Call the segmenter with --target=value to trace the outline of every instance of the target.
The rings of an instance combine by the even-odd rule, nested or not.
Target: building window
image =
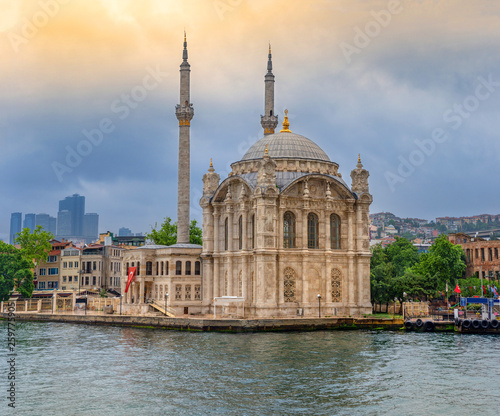
[[[77,268],[78,268],[79,263],[76,261],[74,263],[74,267]]]
[[[48,256],[48,258],[47,262],[57,262],[57,256]]]
[[[48,275],[55,275],[59,274],[59,269],[57,268],[49,268],[48,271]]]
[[[68,276],[68,282],[72,282],[72,276]]]
[[[253,250],[255,247],[255,215],[256,214],[252,215],[251,224],[251,246]]]
[[[318,217],[317,215],[313,213],[309,213],[308,218],[308,227],[307,225],[308,233],[308,248],[312,249],[316,249],[319,248],[319,222]]]
[[[333,268],[331,274],[331,294],[332,302],[341,302],[342,300],[342,275],[340,270],[335,268]]]
[[[164,274],[169,275],[169,263],[167,260],[166,265],[166,273]]]
[[[331,249],[340,249],[341,247],[340,243],[341,231],[341,224],[340,217],[336,214],[331,214],[330,219],[330,233],[331,245]]]
[[[185,288],[185,300],[191,300],[191,285],[186,285]]]
[[[186,261],[185,268],[185,275],[191,275],[191,263],[190,261]]]
[[[58,286],[58,282],[56,281],[51,281],[47,282],[47,285],[48,289],[57,289]]]
[[[180,261],[176,261],[176,275],[182,275],[182,262]]]
[[[195,285],[194,288],[194,300],[201,300],[201,285]]]
[[[67,281],[67,277],[65,276],[63,276],[63,282],[66,283]]]
[[[287,266],[284,271],[284,302],[296,302],[296,274],[293,268]]]
[[[201,273],[201,263],[200,261],[196,261],[195,264],[195,275],[200,275]]]
[[[242,248],[243,237],[242,235],[243,225],[242,216],[240,216],[238,222],[238,227],[239,245],[239,250],[243,249]]]
[[[150,276],[151,274],[152,276],[152,262],[148,261],[147,263],[146,261],[146,275]]]
[[[38,282],[38,288],[41,289],[45,289],[45,282]]]
[[[164,263],[163,261],[159,263],[161,263],[161,275],[164,275]]]
[[[176,285],[175,288],[175,300],[182,300],[182,285]]]
[[[41,268],[40,270],[39,268],[39,276],[45,276],[46,274],[46,270],[45,268]]]
[[[284,239],[283,243],[285,248],[296,248],[296,221],[295,216],[292,212],[288,211],[284,213],[283,225]]]
[[[63,268],[67,268],[67,262],[63,262]]]
[[[156,274],[158,277],[160,269],[159,268],[159,263],[157,260],[156,265]]]
[[[96,286],[97,282],[96,276],[93,276],[92,279],[92,283],[93,281],[92,285]]]
[[[228,251],[228,218],[225,219],[224,230],[224,250]]]
[[[78,276],[74,276],[74,282],[78,282]]]
[[[140,262],[137,262],[137,269],[136,271],[137,275],[140,275]]]
[[[93,261],[92,268],[92,270],[97,270],[96,261]]]
[[[69,268],[73,268],[73,262],[70,261],[69,264]]]
[[[88,286],[89,284],[89,276],[86,276],[85,279],[85,285]]]

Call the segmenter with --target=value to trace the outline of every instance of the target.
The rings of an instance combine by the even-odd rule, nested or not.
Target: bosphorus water
[[[68,324],[18,322],[16,333],[16,410],[9,409],[4,392],[0,414],[36,415],[331,415],[498,415],[498,381],[500,377],[500,338],[495,336],[364,331],[332,331],[240,334],[187,332]],[[1,322],[3,338],[0,354],[3,368],[7,370],[7,323]],[[2,392],[7,390],[6,371],[2,371]]]

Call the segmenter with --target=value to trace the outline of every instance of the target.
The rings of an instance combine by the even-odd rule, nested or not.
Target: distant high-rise
[[[118,236],[122,237],[127,236],[133,236],[133,235],[132,231],[129,228],[123,227],[119,229]]]
[[[67,210],[62,210],[58,212],[57,221],[57,233],[56,233],[58,237],[69,237],[72,235],[71,232],[71,213]]]
[[[32,213],[28,213],[30,214],[25,214],[25,218],[23,224],[23,229],[25,228],[29,228],[31,232],[33,232],[36,226],[36,215]]]
[[[42,225],[43,230],[48,232],[52,232],[51,229],[53,229],[56,221],[55,217],[53,217],[47,214],[36,214],[36,226],[40,225],[41,227]]]
[[[49,216],[49,232],[53,235],[55,236],[56,234],[57,224],[57,220],[55,217]]]
[[[98,227],[99,215],[96,213],[88,213],[84,215],[84,225],[83,229],[84,233],[83,235],[86,239],[90,239],[95,240],[98,238]]]
[[[85,203],[85,197],[77,194],[73,194],[72,196],[68,196],[63,200],[59,201],[59,212],[64,211],[69,211],[71,216],[71,229],[70,236],[84,236],[84,225]]]
[[[16,234],[20,233],[22,228],[22,214],[23,213],[17,212],[11,214],[10,231],[9,243],[14,245]]]

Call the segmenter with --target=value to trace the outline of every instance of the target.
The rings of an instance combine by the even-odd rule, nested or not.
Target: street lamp
[[[321,295],[319,294],[317,295],[319,308],[318,310],[319,318],[321,317]]]
[[[165,295],[165,316],[167,316],[167,304],[168,296],[168,292],[166,292]]]

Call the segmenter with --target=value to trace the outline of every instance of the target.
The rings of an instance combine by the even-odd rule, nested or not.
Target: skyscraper
[[[88,213],[84,215],[84,234],[83,234],[86,239],[95,240],[98,238],[98,227],[99,215],[96,213]]]
[[[33,213],[28,213],[30,214],[25,214],[25,218],[23,224],[23,228],[29,228],[31,232],[35,229],[36,225],[36,215]]]
[[[10,231],[9,242],[10,244],[14,244],[14,239],[15,241],[16,234],[20,233],[22,228],[22,213],[18,212],[16,212],[11,214]]]
[[[54,232],[50,230],[56,228],[54,227],[56,219],[48,214],[37,214],[36,217],[36,226],[41,225],[44,231],[55,233]]]
[[[64,211],[69,211],[71,218],[71,229],[69,235],[72,236],[83,236],[84,234],[83,230],[84,226],[85,202],[85,197],[77,194],[73,194],[72,196],[68,196],[63,200],[59,201],[59,212]],[[58,234],[59,236],[59,229]]]
[[[69,237],[72,235],[71,232],[71,215],[70,211],[66,210],[60,210],[57,215],[57,233],[56,233],[58,237]]]

